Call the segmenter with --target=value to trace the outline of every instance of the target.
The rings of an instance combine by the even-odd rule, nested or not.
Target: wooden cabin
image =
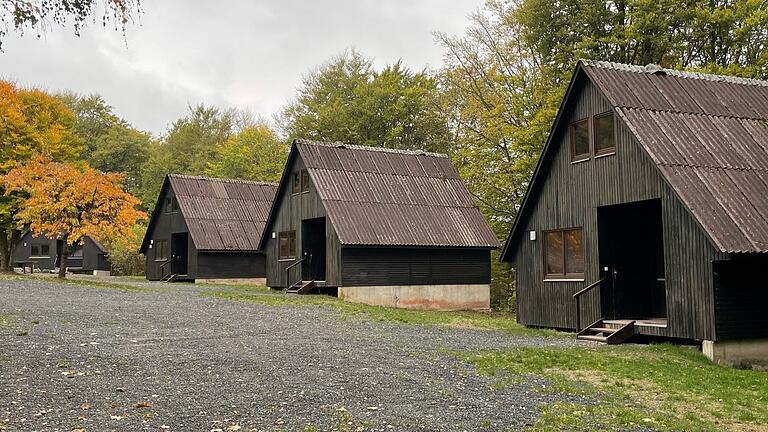
[[[267,258],[267,284],[272,287],[300,293],[314,289],[336,292],[338,296],[350,301],[389,306],[448,310],[489,308],[490,252],[499,242],[446,156],[437,154],[296,140],[293,144],[260,245]]]
[[[613,344],[634,334],[704,341],[705,352],[716,359],[744,357],[768,357],[768,289],[762,271],[768,264],[768,82],[596,61],[579,61],[501,256],[515,270],[518,321],[526,325],[578,330],[581,337]]]
[[[20,267],[24,266],[42,270],[53,270],[58,268],[64,248],[64,241],[40,235],[36,236],[27,229],[22,235],[15,249],[14,258],[14,264]],[[106,248],[94,238],[86,236],[77,243],[69,248],[67,260],[67,271],[82,273],[91,273],[95,271],[110,271],[110,264]]]
[[[156,203],[140,249],[146,258],[146,279],[151,280],[169,280],[186,281],[218,279],[248,279],[265,277],[265,256],[257,248],[277,188],[276,184],[250,181],[170,174],[166,176]]]

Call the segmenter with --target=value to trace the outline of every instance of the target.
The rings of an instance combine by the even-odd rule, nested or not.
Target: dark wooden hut
[[[293,144],[260,245],[267,255],[267,282],[270,287],[288,288],[290,292],[303,292],[316,287],[335,290],[339,296],[350,301],[401,307],[445,309],[485,309],[489,308],[490,250],[498,246],[498,241],[445,155],[296,140]]]
[[[265,257],[257,248],[277,188],[276,184],[241,180],[213,178],[170,174],[166,177],[154,209],[140,251],[146,255],[146,277],[150,280],[191,280],[263,278],[265,274]]]
[[[501,257],[515,269],[517,293],[517,319],[525,325],[582,330],[579,336],[611,343],[635,334],[706,341],[708,355],[716,357],[728,350],[768,356],[768,327],[768,290],[762,274],[768,263],[768,82],[663,69],[583,60],[576,68]]]
[[[61,240],[49,238],[45,236],[36,236],[28,229],[21,237],[15,249],[14,261],[17,266],[30,266],[34,263],[34,268],[44,270],[53,270],[59,267],[65,243]],[[77,243],[69,248],[67,260],[67,270],[74,272],[110,271],[110,264],[107,251],[101,243],[86,235]]]

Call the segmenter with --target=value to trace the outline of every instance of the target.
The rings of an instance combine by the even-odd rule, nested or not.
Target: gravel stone
[[[153,292],[128,292],[35,280],[0,280],[0,314],[11,318],[0,330],[0,431],[265,431],[282,430],[419,431],[519,430],[537,420],[542,403],[575,398],[539,390],[548,383],[537,377],[518,377],[506,386],[493,386],[501,377],[484,377],[452,353],[457,351],[575,345],[570,339],[512,336],[495,331],[381,322],[343,315],[333,308],[301,305],[269,306],[200,296],[210,286],[187,284],[134,283],[153,288]]]

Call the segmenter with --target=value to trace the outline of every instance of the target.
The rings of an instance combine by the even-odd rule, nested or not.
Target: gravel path
[[[361,431],[462,430],[518,430],[535,421],[542,403],[565,397],[535,391],[543,383],[535,378],[523,378],[500,388],[492,386],[497,379],[482,376],[450,352],[476,349],[574,344],[572,340],[557,338],[515,337],[492,331],[386,323],[341,315],[332,308],[308,306],[268,306],[200,296],[205,285],[154,285],[154,292],[130,292],[41,281],[0,279],[0,318],[9,318],[0,329],[0,430],[15,431],[238,431],[284,430],[291,431],[339,430]]]

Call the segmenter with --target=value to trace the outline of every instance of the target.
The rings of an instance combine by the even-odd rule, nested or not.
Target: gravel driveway
[[[8,318],[0,330],[0,430],[15,431],[220,431],[278,430],[301,431],[338,430],[362,431],[459,430],[518,430],[535,421],[542,403],[563,397],[536,391],[541,382],[528,376],[506,386],[493,386],[497,378],[480,376],[451,352],[476,349],[573,344],[566,338],[513,337],[494,331],[386,323],[343,315],[331,307],[303,306],[269,306],[200,296],[207,287],[183,284],[155,285],[153,292],[128,292],[105,288],[90,288],[44,281],[0,279],[0,318]]]

